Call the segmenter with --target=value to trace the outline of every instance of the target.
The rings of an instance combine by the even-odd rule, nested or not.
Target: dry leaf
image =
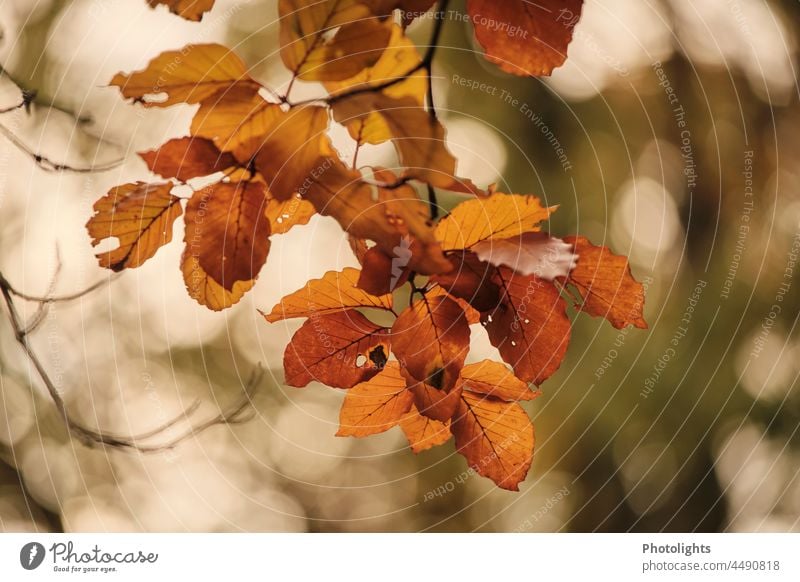
[[[350,389],[347,393],[340,412],[340,427],[336,436],[346,436],[363,437],[384,432],[397,425],[412,406],[412,397],[406,386],[404,378],[400,374],[397,362],[390,362],[381,372],[369,380]]]

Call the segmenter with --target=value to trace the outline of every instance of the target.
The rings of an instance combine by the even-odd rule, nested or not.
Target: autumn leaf
[[[401,240],[401,246],[397,248],[397,252],[391,257],[387,255],[378,246],[367,250],[364,254],[361,262],[362,268],[358,283],[358,287],[374,295],[381,295],[389,293],[408,282],[411,270],[409,265],[412,254],[410,247],[403,249]]]
[[[363,437],[384,432],[397,425],[412,406],[412,395],[406,388],[405,379],[401,376],[397,362],[389,362],[381,372],[369,380],[354,387],[347,392],[340,413],[340,427],[336,436]]]
[[[442,375],[438,373],[431,377],[421,381],[412,376],[407,369],[402,368],[401,373],[406,378],[408,389],[413,395],[414,404],[421,415],[440,422],[447,422],[452,418],[458,407],[463,388],[461,384],[443,384]]]
[[[424,382],[439,391],[453,386],[464,363],[469,348],[470,330],[464,312],[458,304],[448,297],[439,295],[431,297],[424,295],[399,315],[392,328],[392,350],[405,370],[419,382]]]
[[[496,266],[507,266],[519,274],[524,275],[535,275],[540,279],[551,281],[559,277],[566,277],[577,264],[577,256],[573,251],[573,246],[558,238],[539,232],[528,232],[516,237],[495,240],[489,239],[473,245],[472,249],[480,260]]]
[[[470,466],[478,473],[493,480],[500,488],[518,492],[520,482],[524,480],[531,465],[534,447],[534,433],[533,426],[525,410],[517,403],[505,402],[465,390],[462,394],[458,410],[452,422],[451,429],[454,436],[457,450],[466,458]]]
[[[391,295],[376,297],[356,287],[359,276],[359,270],[352,268],[347,268],[340,272],[332,271],[327,273],[320,279],[311,280],[301,289],[283,298],[279,304],[275,306],[269,314],[264,314],[265,319],[271,323],[286,319],[316,316],[338,312],[360,307],[364,307],[391,310],[392,306],[392,299]]]
[[[450,420],[443,422],[437,421],[430,418],[419,413],[415,406],[412,406],[408,413],[404,415],[399,424],[408,441],[412,451],[416,454],[447,442],[452,436],[450,429]]]
[[[488,333],[490,341],[499,351],[504,361],[512,366],[519,379],[539,385],[557,370],[565,356],[570,336],[570,322],[566,314],[566,303],[553,283],[541,280],[534,276],[521,276],[504,266],[496,271],[495,280],[501,289],[501,302],[494,311],[482,313],[482,322]]]
[[[166,5],[172,13],[182,17],[182,18],[193,21],[200,21],[205,13],[213,8],[215,0],[147,0],[148,4],[152,7],[160,5]]]
[[[214,311],[220,311],[228,308],[239,302],[247,292],[251,290],[255,284],[255,280],[243,281],[238,281],[233,284],[233,288],[229,291],[210,277],[202,268],[197,257],[193,255],[187,247],[184,251],[181,261],[181,271],[188,294],[200,304]]]
[[[389,41],[390,31],[374,18],[366,6],[355,0],[341,0],[322,2],[318,0],[279,0],[281,56],[285,65],[297,78],[308,81],[334,81],[348,78],[376,62]]]
[[[567,48],[573,37],[573,30],[581,15],[583,0],[501,0],[468,0],[467,11],[474,25],[477,40],[485,50],[487,59],[496,64],[504,71],[520,76],[537,76],[550,75],[554,69],[566,62]]]
[[[444,251],[468,249],[483,241],[510,238],[529,232],[539,232],[543,221],[547,220],[556,207],[543,207],[537,197],[497,193],[492,192],[491,196],[469,200],[460,204],[437,225],[436,235]]]
[[[447,256],[453,267],[448,273],[431,276],[431,281],[439,285],[451,295],[465,301],[477,311],[487,311],[496,307],[500,300],[500,288],[494,281],[495,268],[491,265],[481,261],[474,253],[467,251],[454,251]]]
[[[296,194],[288,200],[282,201],[268,198],[266,210],[266,215],[269,220],[272,234],[284,234],[294,227],[307,224],[314,215],[316,211],[312,204]]]
[[[526,383],[519,379],[503,364],[490,360],[484,360],[481,362],[465,366],[462,370],[460,376],[463,388],[475,394],[481,394],[505,401],[523,401],[532,400],[540,395],[540,392],[531,390]]]
[[[195,104],[200,103],[220,92],[236,87],[254,94],[258,91],[260,86],[248,75],[246,66],[237,55],[227,48],[218,44],[197,44],[185,46],[182,50],[164,52],[152,60],[144,70],[127,75],[120,73],[114,76],[110,84],[119,87],[124,97],[136,100],[146,106],[164,107],[179,103]]]
[[[284,354],[285,381],[289,386],[302,387],[313,381],[321,382],[329,386],[340,388],[350,388],[373,377],[385,367],[389,353],[389,330],[371,322],[359,312],[353,310],[323,315],[312,315],[294,335]]]
[[[187,204],[185,220],[186,225],[185,240],[189,253],[196,258],[200,266],[209,277],[228,291],[233,291],[236,283],[255,279],[266,260],[270,245],[270,226],[265,214],[266,202],[264,184],[256,182],[223,183],[219,182],[196,191]]]
[[[373,14],[380,16],[387,16],[391,14],[393,10],[398,9],[405,13],[409,13],[409,17],[416,17],[420,16],[429,10],[435,2],[435,0],[360,0],[369,7]]]
[[[266,131],[234,150],[234,155],[241,160],[254,151],[254,167],[266,178],[269,189],[273,196],[279,200],[286,200],[298,192],[304,197],[313,182],[326,173],[325,162],[334,152],[326,133],[329,122],[327,108],[314,106],[298,107],[285,112],[274,105],[264,111]]]
[[[583,299],[583,303],[578,307],[593,316],[605,317],[615,328],[621,329],[627,326],[633,326],[645,330],[648,326],[643,317],[644,298],[644,287],[633,278],[627,258],[613,254],[608,248],[595,246],[584,237],[571,235],[563,240],[574,245],[579,262],[566,281],[574,287]]]
[[[193,136],[211,139],[219,149],[226,152],[234,152],[239,159],[245,163],[251,160],[257,151],[257,147],[266,135],[277,125],[276,120],[283,116],[280,106],[265,100],[249,86],[235,85],[202,102],[192,120],[190,132]]]
[[[236,165],[236,160],[228,153],[221,153],[211,140],[193,137],[186,137],[170,140],[157,149],[138,154],[145,162],[150,170],[164,178],[175,178],[182,182],[198,177],[205,176],[225,170]]]
[[[173,225],[182,212],[179,198],[171,194],[172,184],[149,184],[142,182],[136,182],[115,187],[93,205],[95,213],[85,225],[92,240],[92,245],[96,246],[106,239],[114,237],[118,239],[119,246],[113,250],[97,254],[100,266],[116,271],[138,267],[154,255],[159,248],[171,241]]]
[[[441,188],[454,189],[458,181],[455,177],[456,161],[447,148],[444,127],[422,107],[414,97],[395,98],[381,92],[360,92],[334,102],[332,108],[335,120],[351,128],[356,127],[358,132],[357,138],[361,143],[378,144],[392,140],[398,153],[400,163],[405,168],[404,177],[420,180]]]
[[[330,158],[320,163],[310,184],[301,191],[303,197],[311,202],[321,215],[334,217],[351,236],[371,240],[388,255],[396,257],[397,248],[411,253],[405,265],[423,274],[445,272],[452,267],[444,257],[431,225],[428,206],[420,200],[413,188],[407,185],[395,188],[381,188],[365,183],[360,173],[347,167],[338,159]]]

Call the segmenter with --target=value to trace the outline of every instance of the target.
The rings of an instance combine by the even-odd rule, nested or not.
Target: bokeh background
[[[579,232],[630,257],[635,277],[648,283],[646,314],[651,329],[619,332],[600,320],[577,316],[569,356],[530,408],[538,439],[533,466],[519,493],[505,492],[467,470],[451,443],[414,457],[398,429],[364,440],[334,438],[342,393],[316,384],[300,391],[282,385],[282,350],[299,323],[267,324],[257,313],[325,271],[356,264],[336,223],[320,218],[277,239],[255,290],[238,306],[221,314],[210,313],[187,297],[178,267],[182,229],[153,260],[76,302],[52,305],[32,340],[73,414],[85,423],[125,435],[149,430],[201,399],[197,421],[238,399],[248,374],[260,363],[268,371],[254,399],[255,418],[242,425],[213,427],[169,452],[148,455],[87,448],[69,437],[5,319],[0,320],[0,531],[787,531],[800,529],[800,428],[798,315],[800,310],[800,120],[797,47],[800,6],[795,0],[588,0],[565,66],[547,80],[511,78],[484,62],[464,20],[449,17],[435,67],[437,103],[462,175],[512,192],[537,194],[560,207],[550,227],[557,235]],[[124,158],[124,165],[104,173],[45,172],[6,138],[0,138],[0,271],[18,288],[33,294],[47,293],[59,262],[63,265],[52,292],[68,293],[109,277],[96,264],[85,228],[93,202],[114,185],[148,177],[136,153],[186,133],[193,108],[147,110],[125,103],[107,83],[116,72],[142,68],[156,53],[192,42],[224,42],[241,54],[257,77],[280,89],[288,80],[277,55],[276,2],[219,0],[201,24],[187,23],[140,0],[0,0],[0,109],[19,101],[16,83],[39,92],[30,114],[20,109],[0,116],[0,124],[35,151],[79,167]],[[411,27],[411,37],[424,44],[434,21],[425,17]],[[476,361],[493,351],[478,329],[473,333]],[[387,163],[389,149],[374,148],[361,160]],[[464,86],[460,78],[485,83],[484,89]],[[30,316],[37,305],[21,305]]]

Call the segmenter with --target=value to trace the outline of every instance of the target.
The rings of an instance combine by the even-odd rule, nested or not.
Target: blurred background
[[[398,428],[365,440],[335,438],[341,392],[315,384],[300,390],[282,385],[282,351],[300,321],[268,325],[257,312],[326,271],[356,264],[345,239],[333,220],[319,218],[276,239],[257,286],[237,307],[217,315],[188,298],[179,269],[182,227],[152,261],[75,302],[53,304],[31,340],[73,415],[85,424],[123,435],[150,430],[200,400],[199,421],[240,398],[245,379],[260,362],[268,371],[254,399],[255,418],[242,425],[212,427],[169,452],[146,455],[86,447],[70,438],[4,316],[0,326],[0,531],[800,531],[800,424],[798,315],[800,311],[800,119],[797,47],[800,4],[793,0],[588,0],[565,66],[546,80],[513,78],[485,62],[465,21],[449,17],[435,68],[435,93],[450,145],[460,161],[459,174],[510,192],[537,194],[560,207],[550,227],[558,235],[578,232],[631,258],[634,275],[648,285],[645,312],[651,329],[622,331],[583,315],[577,316],[568,358],[529,408],[538,434],[534,464],[519,493],[508,493],[471,474],[451,443],[414,457]],[[260,79],[279,89],[288,81],[277,54],[277,2],[220,0],[200,24],[188,23],[140,0],[0,0],[0,109],[20,101],[16,83],[39,94],[29,114],[20,109],[0,115],[0,124],[35,152],[77,167],[126,159],[123,165],[104,173],[45,172],[6,137],[0,140],[0,271],[19,289],[32,294],[71,293],[109,277],[96,264],[85,228],[93,202],[114,185],[149,177],[136,153],[187,133],[193,107],[146,110],[126,103],[106,84],[116,72],[140,69],[159,52],[193,42],[222,42],[236,49]],[[474,361],[493,355],[479,327],[474,331]],[[423,17],[409,32],[420,45],[427,40],[433,21]],[[362,162],[386,161],[386,147],[362,151]],[[486,85],[474,89],[457,82],[463,77]],[[38,305],[22,303],[23,315],[32,316]]]

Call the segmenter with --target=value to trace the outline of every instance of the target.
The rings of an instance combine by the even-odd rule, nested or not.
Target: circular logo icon
[[[20,552],[20,562],[23,568],[27,570],[33,570],[41,565],[45,557],[46,552],[44,546],[37,542],[30,542],[23,546]]]

